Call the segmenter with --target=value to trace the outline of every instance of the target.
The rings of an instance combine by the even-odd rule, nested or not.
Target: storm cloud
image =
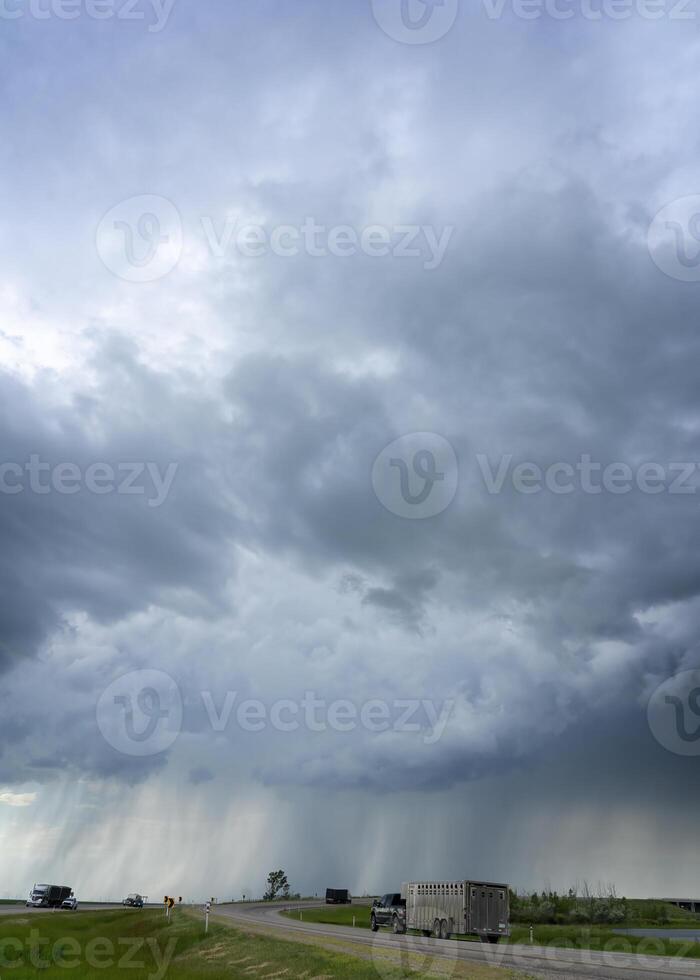
[[[697,284],[664,275],[651,258],[646,232],[662,204],[697,192],[693,37],[673,19],[590,22],[488,17],[483,6],[460,7],[453,29],[432,44],[408,45],[382,32],[369,4],[230,5],[177,3],[159,32],[140,22],[17,18],[4,26],[3,192],[0,292],[0,537],[0,839],[18,843],[0,869],[9,892],[24,892],[34,878],[69,875],[80,893],[106,888],[97,872],[71,870],[79,846],[114,848],[112,892],[134,890],[127,873],[139,859],[146,893],[160,894],[164,869],[175,867],[183,894],[253,893],[271,866],[290,867],[293,885],[313,892],[337,874],[355,891],[382,889],[413,874],[452,874],[456,866],[530,887],[606,878],[628,893],[668,893],[692,886],[661,854],[643,870],[636,867],[671,799],[692,796],[698,758],[661,744],[646,722],[647,701],[666,678],[699,667],[700,598]],[[454,229],[434,269],[418,254],[298,250],[251,255],[224,242],[225,226],[300,229],[311,215],[318,227],[397,238],[400,228]],[[115,268],[99,231],[104,214],[147,195],[169,247],[183,243],[167,273],[137,282],[148,262]],[[127,704],[120,684],[135,671],[172,687],[180,724],[156,745],[120,740],[103,706]],[[465,841],[449,849],[460,821],[475,829],[488,818],[493,835],[477,856]],[[201,851],[216,816],[227,818],[220,860]],[[680,848],[693,839],[695,827],[678,812],[672,818]],[[367,844],[364,821],[395,828]],[[144,724],[159,717],[148,691],[140,703]],[[69,493],[56,470],[68,463],[79,484]],[[165,807],[176,829],[166,842],[157,833]],[[424,814],[436,816],[435,841],[424,841]],[[33,457],[43,464],[40,491],[29,480]],[[344,856],[333,847],[334,826],[346,835]],[[241,832],[252,841],[244,856],[234,846]],[[410,436],[415,453],[391,449]]]

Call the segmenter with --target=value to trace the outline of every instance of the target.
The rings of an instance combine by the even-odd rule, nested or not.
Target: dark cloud
[[[115,796],[140,800],[155,821],[169,794],[188,788],[188,808],[229,799],[261,829],[260,811],[293,798],[289,829],[309,835],[294,851],[301,865],[320,852],[328,868],[348,873],[319,825],[319,798],[353,833],[371,805],[386,824],[441,801],[443,840],[455,840],[450,814],[468,809],[473,823],[498,811],[484,863],[511,860],[525,875],[538,873],[535,859],[517,858],[518,840],[543,849],[575,805],[591,833],[553,846],[563,863],[585,867],[593,835],[606,836],[634,805],[638,842],[692,777],[694,762],[659,747],[644,720],[648,695],[662,679],[697,664],[700,575],[696,493],[518,492],[513,467],[600,463],[671,465],[698,460],[696,284],[673,281],[653,266],[644,241],[649,220],[666,199],[693,192],[695,89],[684,81],[682,24],[595,24],[491,20],[471,6],[439,45],[408,47],[379,32],[368,6],[308,4],[293,17],[265,3],[177,9],[161,38],[123,31],[124,24],[11,22],[15,45],[2,41],[9,90],[0,110],[7,181],[0,301],[0,462],[24,465],[33,454],[48,464],[177,466],[170,491],[156,507],[151,494],[0,492],[0,783],[36,785],[54,801],[56,833],[80,841],[82,805],[108,819]],[[210,255],[201,218],[220,228],[231,214],[240,222],[354,224],[455,226],[444,260],[431,271],[417,258]],[[186,246],[176,269],[156,283],[123,283],[103,267],[94,246],[96,222],[120,200],[141,193],[164,194],[181,214]],[[99,696],[122,674],[146,668],[170,674],[184,702],[182,732],[165,751],[137,759],[107,742],[95,718]],[[458,490],[447,508],[426,519],[406,520],[379,499],[372,482],[373,462],[395,439],[420,431],[448,440],[458,459]],[[282,730],[269,721],[273,706],[311,691],[330,701],[455,701],[439,740],[401,732]],[[234,711],[246,697],[262,701],[268,720],[260,733],[244,729]],[[399,842],[382,840],[389,857],[374,865],[400,875]],[[502,491],[490,494],[484,474],[507,461]],[[406,825],[404,838],[430,874],[419,834]],[[67,785],[86,798],[62,809],[59,794]],[[115,82],[104,91],[91,84],[98,68]],[[196,827],[196,812],[183,807],[172,818]],[[142,841],[141,824],[113,840]]]
[[[21,658],[35,654],[52,630],[58,629],[66,612],[81,611],[104,623],[120,619],[154,602],[195,613],[216,609],[226,577],[232,572],[230,552],[218,544],[235,533],[235,517],[224,507],[215,481],[207,482],[203,475],[209,463],[187,431],[198,396],[177,422],[171,413],[178,395],[165,378],[139,364],[135,347],[113,339],[99,343],[91,365],[96,373],[93,384],[64,404],[56,379],[47,378],[39,391],[5,375],[0,377],[2,463],[22,467],[7,474],[5,482],[10,489],[21,483],[21,492],[2,493],[0,532],[5,545],[0,556],[2,636],[0,667],[9,668]],[[79,468],[78,493],[58,493],[52,481],[56,468],[67,463]],[[96,463],[112,467],[112,474],[95,485],[112,487],[107,494],[91,492],[86,475]],[[29,470],[32,455],[43,468],[33,483]],[[207,405],[202,401],[197,408],[206,420]],[[173,479],[165,479],[170,466]]]

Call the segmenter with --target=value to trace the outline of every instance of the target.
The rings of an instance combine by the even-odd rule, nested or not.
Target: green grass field
[[[349,905],[330,905],[313,909],[303,909],[303,921],[330,924],[352,926],[354,915],[357,927],[369,929],[371,905],[367,904],[353,904]],[[282,913],[287,917],[299,920],[299,911]]]
[[[700,958],[700,945],[681,940],[659,939],[625,936],[615,932],[616,928],[660,927],[658,922],[649,916],[649,909],[653,903],[638,899],[635,903],[635,918],[620,926],[534,925],[533,940],[535,945],[640,953],[646,955],[677,955],[694,958]],[[369,929],[371,905],[352,904],[343,906],[329,906],[303,910],[303,921],[352,926],[354,915],[356,927]],[[664,921],[663,927],[674,928],[687,928],[697,924],[700,933],[699,917],[670,906],[669,921]],[[510,942],[529,944],[529,925],[513,922]],[[299,911],[282,913],[292,919],[299,919]],[[474,937],[454,937],[461,939],[474,939]]]
[[[47,979],[72,976],[87,980],[116,980],[126,975],[145,980],[214,980],[220,978],[283,978],[287,980],[398,980],[403,977],[426,978],[444,976],[444,964],[418,957],[402,958],[394,951],[351,955],[342,946],[329,950],[314,944],[317,940],[295,942],[229,926],[213,918],[206,938],[202,916],[184,909],[175,909],[169,925],[162,911],[120,909],[101,912],[22,914],[0,918],[0,977],[40,977]],[[511,980],[512,972],[486,966],[450,975],[478,980]]]

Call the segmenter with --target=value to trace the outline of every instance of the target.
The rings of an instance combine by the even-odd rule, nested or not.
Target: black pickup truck
[[[395,934],[401,934],[406,932],[406,901],[402,898],[400,893],[387,893],[380,898],[374,900],[371,908],[370,923],[371,930],[375,932],[382,926],[390,926]]]

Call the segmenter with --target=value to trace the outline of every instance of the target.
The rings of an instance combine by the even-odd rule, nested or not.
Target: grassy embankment
[[[630,900],[633,917],[615,926],[601,925],[550,925],[534,924],[533,929],[533,945],[638,953],[646,955],[682,956],[700,958],[700,945],[686,940],[658,939],[620,935],[620,931],[629,928],[697,928],[700,936],[700,917],[671,906],[665,906],[662,923],[652,914],[659,904],[646,900]],[[369,929],[370,906],[362,904],[303,909],[303,921],[352,926],[354,915],[356,927]],[[511,943],[529,944],[529,923],[512,923]],[[298,921],[299,912],[282,913]]]
[[[371,977],[392,980],[408,976],[418,979],[439,976],[443,965],[418,957],[402,964],[392,951],[360,956],[307,943],[287,941],[256,932],[232,927],[213,918],[205,938],[201,914],[176,908],[169,924],[162,911],[123,909],[103,912],[22,914],[0,918],[0,975],[19,978],[64,978],[73,975],[85,980],[117,980],[129,975],[144,980],[210,980],[251,977],[298,980],[366,980]],[[469,972],[450,974],[480,980],[510,980],[512,973],[490,967],[470,968]]]
[[[700,958],[700,943],[679,939],[640,937],[623,935],[620,931],[626,928],[625,924],[616,926],[595,925],[591,926],[556,925],[537,925],[533,927],[534,945],[579,949],[602,950],[608,952],[634,953],[649,956],[655,955]],[[512,926],[511,943],[529,944],[529,927],[519,924]]]

